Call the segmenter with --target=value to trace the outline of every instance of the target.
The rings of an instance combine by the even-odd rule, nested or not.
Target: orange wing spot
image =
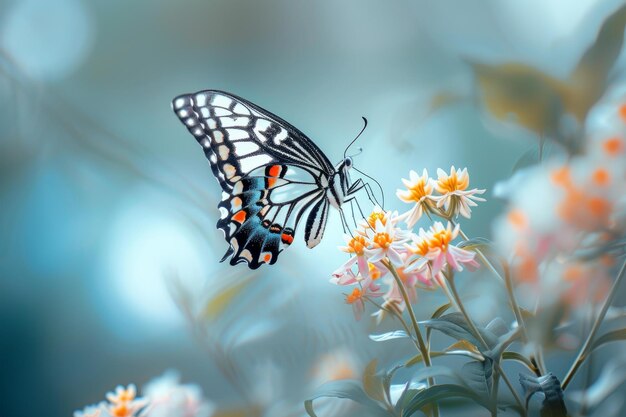
[[[272,257],[272,255],[268,253],[264,257],[264,262],[269,263],[271,261]]]
[[[277,180],[281,173],[282,167],[279,165],[273,165],[268,167],[267,172],[267,176],[268,176],[267,180],[268,188],[272,188],[275,184]]]
[[[283,233],[281,236],[281,241],[286,244],[288,245],[292,244],[293,240],[294,240],[293,236],[286,233]]]
[[[237,208],[241,207],[242,203],[242,201],[240,197],[234,197],[231,202],[231,206],[233,207],[237,207]]]
[[[233,220],[241,224],[242,223],[246,220],[247,214],[245,211],[241,210],[242,211],[238,211],[235,215],[232,216],[232,220]]]
[[[608,185],[610,181],[610,175],[609,173],[606,169],[600,168],[593,172],[592,177],[593,182],[597,185],[602,186]]]
[[[608,155],[612,156],[616,156],[624,152],[625,145],[623,140],[617,137],[613,137],[606,140],[603,144],[603,149]]]
[[[622,104],[619,108],[619,116],[621,117],[622,121],[626,122],[626,104]]]

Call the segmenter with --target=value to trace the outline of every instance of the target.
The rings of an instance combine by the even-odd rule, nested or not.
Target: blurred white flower
[[[194,384],[181,384],[179,375],[173,371],[169,371],[161,376],[152,380],[144,387],[143,392],[144,396],[148,399],[150,404],[145,413],[145,417],[208,417],[212,415],[214,407],[211,403],[204,399],[201,388]]]
[[[74,417],[108,417],[108,413],[106,410],[106,405],[105,401],[95,405],[91,405],[86,407],[82,410],[76,411],[73,414]]]

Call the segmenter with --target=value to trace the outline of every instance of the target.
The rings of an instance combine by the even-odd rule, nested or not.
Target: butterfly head
[[[335,169],[336,173],[347,174],[349,170],[353,167],[354,162],[351,156],[347,156],[336,165]]]

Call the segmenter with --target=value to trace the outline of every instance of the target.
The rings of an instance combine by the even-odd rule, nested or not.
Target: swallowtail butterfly
[[[172,103],[173,110],[201,146],[222,189],[222,200],[218,206],[221,215],[216,227],[222,230],[229,247],[222,261],[230,257],[231,266],[244,262],[253,270],[264,264],[275,264],[280,253],[293,242],[296,229],[303,216],[307,213],[304,236],[307,247],[313,248],[322,240],[330,206],[339,210],[345,223],[341,206],[355,197],[355,193],[367,184],[360,179],[352,183],[348,174],[353,160],[347,156],[335,167],[320,149],[303,133],[279,117],[240,97],[222,91],[207,90],[176,97]]]

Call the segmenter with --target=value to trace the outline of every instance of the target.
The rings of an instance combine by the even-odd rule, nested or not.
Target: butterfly
[[[304,237],[307,247],[312,248],[321,242],[331,206],[339,210],[344,225],[346,224],[341,205],[355,198],[356,193],[368,184],[361,179],[351,183],[349,172],[353,164],[352,158],[345,156],[335,167],[316,144],[298,129],[279,117],[244,99],[223,91],[205,90],[194,93],[179,95],[172,102],[172,109],[201,146],[222,189],[222,199],[218,206],[220,217],[217,224],[229,246],[221,262],[230,257],[230,265],[245,263],[253,270],[264,264],[274,264],[281,252],[293,242],[296,228],[308,211],[304,228]]]

